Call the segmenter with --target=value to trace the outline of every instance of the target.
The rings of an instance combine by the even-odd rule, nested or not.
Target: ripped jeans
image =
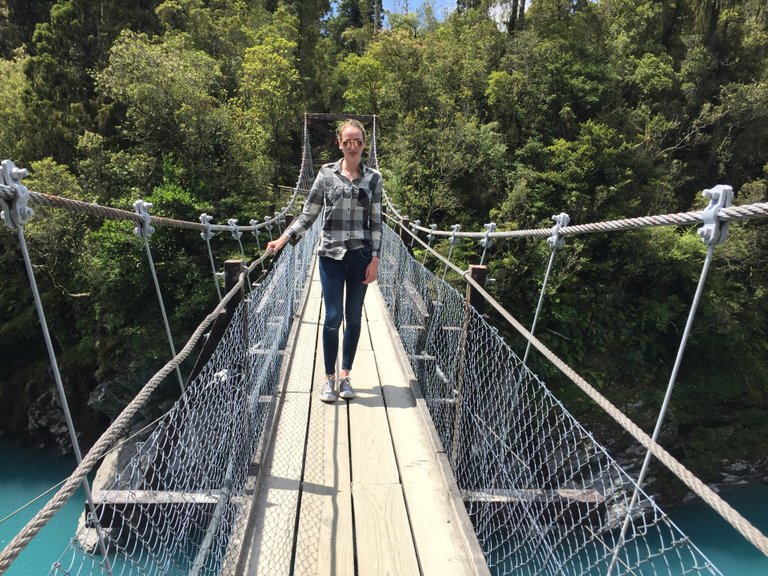
[[[371,249],[364,248],[356,250],[347,251],[342,260],[321,256],[319,268],[325,311],[325,317],[323,331],[323,342],[325,375],[335,374],[335,368],[339,344],[339,331],[342,320],[342,310],[345,323],[342,350],[342,370],[351,370],[361,332],[362,307],[367,288],[363,282],[366,270],[371,261]],[[346,291],[346,301],[344,302],[344,291]]]

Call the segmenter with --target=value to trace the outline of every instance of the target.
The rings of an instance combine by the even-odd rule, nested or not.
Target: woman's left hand
[[[365,273],[365,277],[362,284],[368,285],[376,281],[378,275],[379,257],[377,256],[373,256],[370,263],[367,267]]]

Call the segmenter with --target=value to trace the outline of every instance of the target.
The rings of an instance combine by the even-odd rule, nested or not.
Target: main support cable
[[[577,225],[565,226],[560,229],[560,235],[565,236],[646,228],[650,227],[692,225],[704,223],[705,211],[692,211],[690,212],[630,218]],[[472,232],[455,232],[451,230],[433,230],[429,227],[421,226],[414,221],[410,226],[417,231],[431,233],[436,236],[470,238],[474,239],[497,238],[545,238],[551,235],[551,228],[547,228],[520,230]],[[717,217],[722,222],[737,220],[759,218],[768,216],[768,203],[757,203],[725,208],[719,211]],[[385,194],[385,201],[392,212],[397,216],[397,220],[403,220],[401,212],[394,205],[388,195]]]
[[[127,220],[139,225],[143,223],[143,219],[135,212],[72,199],[28,190],[29,200],[35,203],[50,207],[60,208],[116,220]],[[157,226],[167,226],[195,230],[203,232],[207,230],[232,232],[233,228],[228,225],[207,224],[158,216],[151,216],[151,224]],[[242,232],[252,232],[267,227],[277,220],[281,219],[293,206],[299,191],[306,192],[306,190],[298,187],[293,188],[294,192],[288,203],[278,214],[271,218],[267,216],[264,222],[254,225],[235,227]],[[13,190],[8,186],[0,184],[0,201],[13,202],[15,197]]]
[[[746,539],[768,557],[768,538],[758,529],[649,436],[605,397],[534,336],[465,271],[446,259],[443,255],[431,249],[420,238],[415,240],[426,249],[432,250],[432,255],[444,263],[461,276],[514,328],[524,337],[548,360],[584,392],[600,407],[681,480],[687,486],[717,512]],[[415,234],[398,222],[399,228],[415,238]],[[391,221],[394,217],[387,215]]]

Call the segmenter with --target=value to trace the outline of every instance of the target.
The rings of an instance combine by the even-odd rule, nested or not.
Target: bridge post
[[[241,287],[240,291],[230,300],[225,309],[220,312],[218,317],[215,321],[204,343],[201,351],[194,365],[187,382],[187,385],[193,381],[210,359],[214,351],[230,323],[235,310],[244,296],[244,289]],[[243,260],[226,260],[224,265],[225,293],[228,293],[236,284],[244,265]]]
[[[409,228],[410,224],[410,220],[408,216],[404,216],[401,221],[401,226],[398,231],[398,235],[405,244],[408,234],[404,231]]]
[[[477,310],[479,314],[484,314],[486,302],[482,296],[472,285],[468,283],[466,295],[467,302]],[[469,271],[470,277],[485,289],[488,273],[488,268],[483,265],[470,265]]]

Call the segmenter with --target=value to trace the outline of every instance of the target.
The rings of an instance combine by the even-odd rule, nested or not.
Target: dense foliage
[[[71,0],[23,2],[0,0],[0,156],[31,168],[30,189],[127,208],[140,196],[154,203],[154,213],[192,220],[205,211],[217,219],[264,217],[279,200],[274,185],[294,183],[299,159],[302,111],[374,113],[380,117],[379,151],[389,193],[413,219],[476,230],[492,220],[502,229],[551,226],[550,215],[564,211],[577,223],[702,208],[701,190],[720,182],[733,185],[738,203],[766,201],[768,190],[768,8],[763,0],[704,2],[697,0],[541,0],[494,3],[460,0],[458,9],[438,20],[429,4],[411,13],[388,13],[383,27],[374,4],[357,0],[267,0],[259,3],[230,0]],[[543,340],[645,428],[651,427],[666,386],[706,250],[693,228],[570,238],[558,259],[538,331]],[[76,400],[78,422],[89,439],[105,424],[87,404],[88,398],[115,397],[115,410],[168,355],[141,246],[128,225],[40,209],[28,228],[29,243],[68,390]],[[715,479],[724,458],[757,460],[768,455],[768,287],[766,223],[757,220],[732,226],[730,241],[718,248],[669,413],[665,444],[708,479]],[[17,245],[7,230],[0,251],[5,290],[0,303],[0,420],[5,434],[28,438],[44,434],[42,413],[53,414],[50,375]],[[181,341],[215,301],[205,254],[197,235],[160,229],[152,242],[175,336]],[[531,319],[549,252],[542,241],[496,242],[488,259],[496,297],[520,319]],[[599,430],[603,425],[590,406],[543,364],[536,367],[575,413]],[[478,246],[459,247],[464,263],[477,262]],[[219,258],[236,251],[222,239],[217,245]]]

